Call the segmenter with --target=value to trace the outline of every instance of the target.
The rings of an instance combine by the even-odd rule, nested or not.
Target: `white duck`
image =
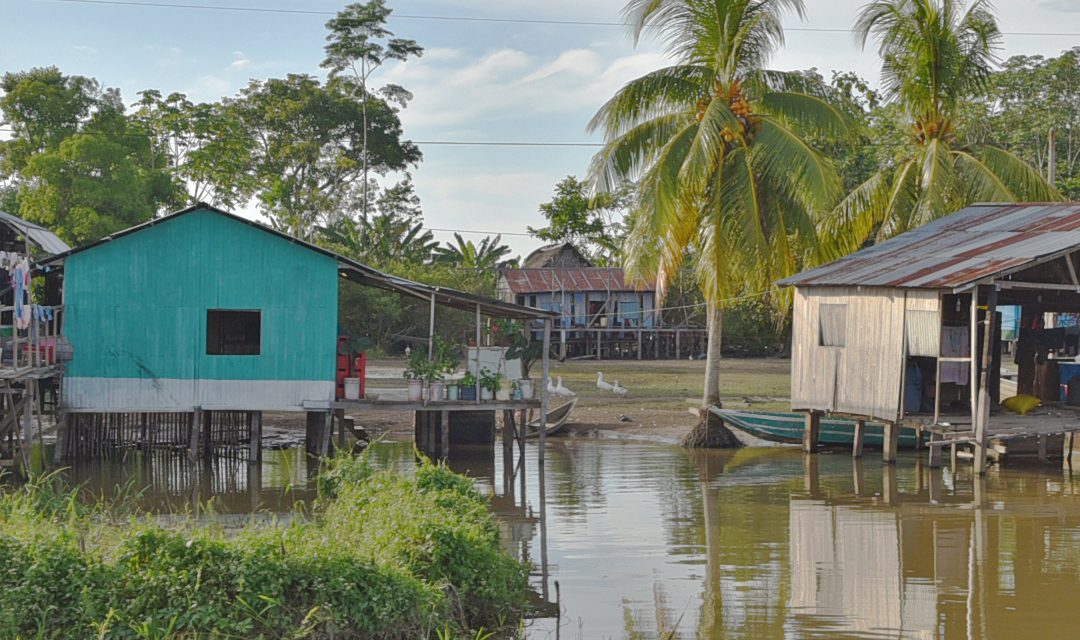
[[[557,376],[557,384],[553,392],[557,395],[561,397],[576,397],[577,394],[571,390],[563,386],[562,380],[561,376]]]
[[[597,382],[596,384],[597,388],[603,391],[613,391],[614,387],[609,383],[605,382],[602,372],[597,372]]]
[[[549,394],[557,394],[557,386],[553,382],[553,380],[549,377],[547,381],[547,390]]]
[[[617,379],[612,386],[612,392],[617,395],[624,396],[628,393],[628,389],[624,387],[620,386],[619,382]]]

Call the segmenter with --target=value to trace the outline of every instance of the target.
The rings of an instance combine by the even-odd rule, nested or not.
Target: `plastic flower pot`
[[[459,388],[459,399],[463,401],[476,401],[476,391],[475,387],[471,386],[463,386]]]
[[[445,398],[449,401],[458,401],[460,398],[460,386],[457,384],[448,384],[446,388],[447,393]]]
[[[535,391],[532,379],[520,379],[517,383],[521,393],[521,399],[526,400],[532,400],[535,396]]]
[[[423,392],[423,380],[408,380],[408,400],[412,402],[418,402],[422,400]]]
[[[446,388],[444,381],[433,381],[429,383],[429,401],[436,402],[445,400]]]

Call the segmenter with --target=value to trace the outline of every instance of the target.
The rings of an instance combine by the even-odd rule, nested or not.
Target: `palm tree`
[[[446,242],[446,246],[435,248],[433,261],[475,271],[479,273],[512,266],[517,261],[504,259],[512,251],[509,246],[501,244],[501,234],[494,237],[487,236],[477,244],[472,241],[465,241],[459,233],[454,233],[455,243]]]
[[[861,46],[876,40],[882,61],[882,87],[886,100],[900,109],[911,131],[907,146],[896,159],[850,193],[822,223],[822,243],[833,257],[847,254],[869,242],[875,242],[916,227],[975,202],[1058,201],[1061,195],[1032,167],[998,146],[966,144],[956,136],[956,121],[961,103],[987,88],[1001,35],[988,0],[876,0],[863,7],[855,26],[855,37]]]
[[[722,307],[734,295],[767,291],[773,281],[796,271],[815,242],[814,212],[832,209],[840,195],[841,183],[831,163],[805,141],[804,132],[846,137],[846,118],[825,99],[824,92],[800,75],[765,70],[769,57],[783,42],[782,16],[789,11],[803,16],[803,0],[630,0],[624,11],[636,39],[648,31],[663,39],[675,63],[631,81],[604,105],[589,123],[589,131],[602,130],[607,144],[593,159],[589,175],[595,190],[608,193],[629,179],[638,183],[623,260],[631,277],[657,277],[660,299],[689,252],[694,254],[697,278],[709,307],[709,346],[703,402],[708,406],[719,401],[719,362]]]

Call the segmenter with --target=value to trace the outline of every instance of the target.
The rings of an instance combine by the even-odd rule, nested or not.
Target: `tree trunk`
[[[723,310],[711,303],[707,310],[707,320],[708,332],[707,355],[702,406],[706,408],[718,404],[720,400],[719,388],[720,376],[720,367],[722,336]]]

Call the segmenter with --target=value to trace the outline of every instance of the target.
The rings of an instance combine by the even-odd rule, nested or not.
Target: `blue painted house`
[[[160,218],[59,256],[64,260],[65,333],[74,350],[63,379],[63,403],[69,411],[121,412],[144,411],[190,411],[193,407],[242,409],[295,410],[328,406],[334,395],[339,259],[331,253],[223,211],[200,205]]]

